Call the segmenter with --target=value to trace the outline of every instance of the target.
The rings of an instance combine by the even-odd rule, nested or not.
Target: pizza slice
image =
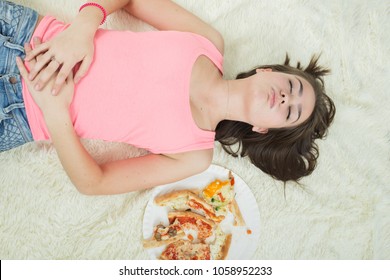
[[[210,260],[210,245],[202,243],[193,243],[188,240],[179,240],[175,242],[168,245],[165,249],[160,256],[160,259],[165,260]]]
[[[228,180],[223,181],[219,179],[214,180],[206,187],[202,191],[201,195],[206,202],[213,207],[217,215],[222,215],[226,216],[228,210],[228,206],[234,199],[235,194],[234,187],[234,179],[233,175],[231,171],[229,171],[229,176]]]
[[[153,234],[151,238],[143,241],[143,244],[144,248],[149,248],[158,247],[172,243],[185,237],[185,233],[182,228],[179,222],[178,221],[174,221],[174,222],[170,224],[167,226],[165,226],[161,224],[156,225],[153,230]]]
[[[232,234],[226,234],[218,227],[216,231],[217,238],[213,244],[199,243],[194,243],[189,240],[179,240],[169,244],[165,249],[160,256],[160,259],[165,260],[211,260],[209,259],[218,260],[222,260],[226,259],[230,248],[232,238]]]
[[[204,241],[205,240],[213,236],[213,232],[215,227],[215,223],[211,220],[207,219],[203,216],[193,212],[189,211],[177,211],[173,212],[168,212],[168,218],[170,223],[178,223],[183,230],[194,230],[197,234],[197,239]]]
[[[207,203],[204,199],[200,197],[193,192],[189,190],[179,190],[159,196],[155,198],[155,203],[160,206],[167,206],[174,210],[181,211],[191,210],[192,211],[202,215],[218,223],[222,221],[226,217],[222,216],[217,216],[213,207]]]

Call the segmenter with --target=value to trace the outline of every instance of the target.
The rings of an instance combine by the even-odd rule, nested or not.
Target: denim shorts
[[[38,13],[32,9],[9,2],[0,0],[0,152],[8,150],[32,141],[33,139],[27,119],[22,92],[22,86],[20,74],[15,62],[16,56],[24,57],[24,43],[29,42],[38,19]]]

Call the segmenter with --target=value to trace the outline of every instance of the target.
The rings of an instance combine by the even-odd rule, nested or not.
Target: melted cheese
[[[206,244],[200,243],[195,244],[190,241],[186,240],[179,240],[179,241],[169,244],[166,249],[162,252],[161,257],[162,259],[173,260],[210,260],[210,246]]]
[[[215,232],[216,238],[214,243],[210,245],[210,247],[212,259],[216,260],[220,260],[222,258],[221,253],[222,255],[222,250],[227,236],[222,230],[220,227],[221,226],[218,226]]]

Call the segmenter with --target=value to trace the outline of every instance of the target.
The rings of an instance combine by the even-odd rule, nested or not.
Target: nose
[[[287,93],[283,91],[280,91],[280,94],[279,99],[281,104],[285,104],[286,103],[288,104],[290,100],[290,95]]]

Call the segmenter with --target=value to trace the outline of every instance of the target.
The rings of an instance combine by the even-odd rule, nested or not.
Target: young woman
[[[111,194],[140,190],[179,180],[205,170],[211,164],[215,139],[219,140],[231,154],[249,156],[252,162],[272,176],[283,181],[296,180],[313,172],[318,154],[314,140],[324,136],[333,118],[335,110],[333,103],[324,92],[322,76],[328,72],[317,65],[317,58],[313,58],[306,70],[290,67],[286,58],[285,64],[260,67],[239,76],[237,80],[224,80],[222,75],[223,39],[217,31],[170,0],[120,0],[116,1],[98,1],[84,5],[74,22],[68,26],[51,17],[40,17],[32,10],[1,0],[2,38],[9,43],[1,47],[2,57],[6,57],[2,80],[4,84],[1,95],[4,111],[8,115],[2,120],[1,145],[3,150],[34,140],[51,139],[63,166],[75,186],[84,194]],[[98,165],[80,143],[79,137],[125,142],[149,150],[149,155]],[[121,8],[162,31],[138,33],[97,29],[107,15]],[[25,45],[27,69],[19,57],[24,55],[21,45]],[[233,152],[230,146],[240,143],[241,151]],[[10,90],[17,99],[9,101]],[[33,50],[28,42],[35,37],[41,38],[33,40]],[[23,79],[19,79],[18,68]],[[22,141],[12,141],[16,137]]]

